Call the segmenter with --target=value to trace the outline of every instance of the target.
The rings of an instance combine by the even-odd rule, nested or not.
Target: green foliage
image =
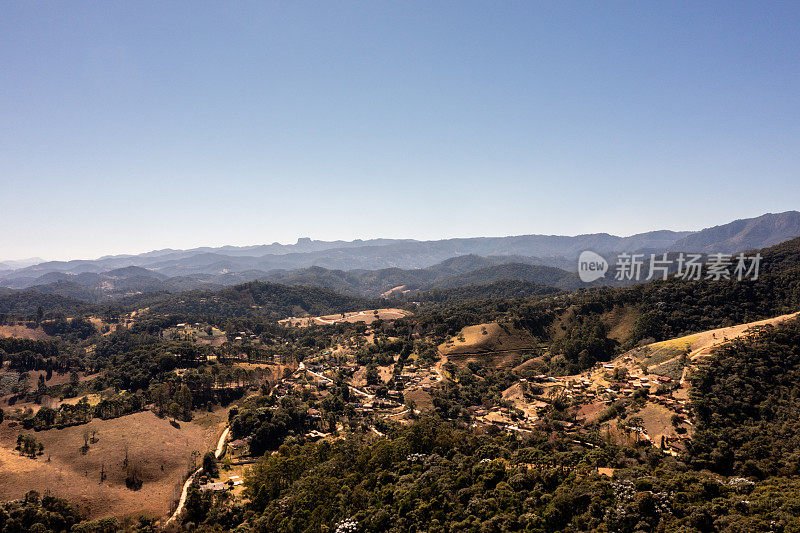
[[[600,443],[594,449],[576,445],[572,437],[555,432],[536,432],[522,440],[505,434],[475,434],[434,418],[424,418],[406,427],[389,429],[389,438],[371,443],[357,438],[282,446],[277,454],[268,455],[255,464],[247,477],[245,495],[249,501],[245,508],[190,490],[190,527],[209,532],[216,529],[266,532],[329,531],[346,520],[355,523],[356,530],[366,532],[445,531],[613,531],[624,533],[643,531],[751,531],[769,531],[778,520],[789,530],[800,525],[797,512],[800,481],[774,477],[758,484],[738,477],[729,479],[687,470],[686,465],[651,448],[620,448]],[[613,480],[595,473],[598,466],[617,468]]]
[[[92,323],[85,319],[78,317],[69,320],[59,317],[53,320],[42,322],[41,327],[48,335],[55,336],[60,336],[66,338],[72,338],[80,340],[84,340],[96,334],[97,332]]]
[[[20,434],[18,436],[15,449],[22,455],[32,458],[36,458],[38,455],[42,455],[44,448],[43,444],[34,437],[30,435]]]
[[[750,339],[738,340],[718,350],[706,367],[694,378],[692,403],[697,423],[691,446],[692,463],[698,468],[711,468],[717,472],[762,478],[771,475],[796,475],[800,473],[800,420],[797,416],[800,407],[800,321],[795,320],[775,328],[767,327]]]
[[[0,503],[0,531],[12,533],[19,533],[32,531],[55,532],[70,531],[73,525],[81,521],[83,516],[79,509],[67,501],[47,495],[41,498],[35,490],[26,493],[24,499],[11,502]]]
[[[203,457],[202,464],[203,471],[206,475],[211,478],[216,478],[219,474],[219,469],[216,458],[213,452],[208,451]]]
[[[47,313],[55,313],[72,314],[86,310],[88,306],[85,302],[75,299],[53,294],[45,294],[32,289],[23,291],[16,291],[9,294],[0,295],[0,313],[12,315],[29,317],[33,319],[37,319],[37,311],[42,308],[42,318]]]
[[[378,385],[380,382],[380,378],[379,373],[377,367],[373,364],[369,364],[365,374],[365,378],[367,385]]]
[[[533,296],[553,294],[559,292],[559,289],[524,280],[508,279],[480,285],[467,285],[462,287],[433,289],[413,295],[414,301],[428,303],[450,303],[481,299],[508,299],[527,298]]]
[[[554,342],[551,347],[551,353],[564,355],[564,368],[557,369],[558,373],[567,374],[575,374],[586,368],[590,367],[599,361],[606,361],[613,355],[615,342],[607,337],[607,327],[596,317],[592,317],[580,321],[569,329],[565,335]]]
[[[250,444],[250,453],[258,457],[266,452],[277,449],[290,435],[300,435],[311,428],[307,413],[308,406],[290,397],[283,398],[275,410],[266,407],[266,402],[271,401],[264,397],[254,397],[245,402],[230,420],[231,433],[233,438],[241,438],[252,436]],[[325,405],[330,409],[334,406],[335,402],[331,399]],[[338,404],[343,407],[343,402]]]
[[[454,372],[455,383],[448,383],[442,388],[433,392],[433,403],[437,413],[444,418],[453,419],[467,419],[467,408],[471,406],[483,406],[488,407],[495,406],[500,404],[503,391],[516,381],[515,375],[507,371],[495,370],[487,366],[474,363]]]

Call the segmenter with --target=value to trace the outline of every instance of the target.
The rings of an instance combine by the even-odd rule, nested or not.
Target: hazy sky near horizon
[[[657,229],[697,229],[751,216],[800,208],[800,3],[794,2],[177,2],[6,2],[0,8],[0,260],[39,256],[49,259],[85,258],[166,248],[294,242],[300,236],[324,239],[395,237],[426,239],[527,234],[634,233]]]

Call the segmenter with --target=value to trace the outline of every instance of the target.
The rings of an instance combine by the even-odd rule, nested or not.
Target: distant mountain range
[[[756,218],[736,220],[730,223],[705,229],[701,231],[688,235],[674,243],[671,247],[672,251],[716,253],[732,253],[747,250],[765,248],[787,241],[800,235],[800,212],[794,211],[789,211],[784,213],[774,214],[766,214]]]
[[[38,257],[32,258],[20,260],[5,260],[2,262],[0,262],[0,271],[18,269],[42,263],[44,259]]]
[[[525,292],[538,291],[540,286],[569,290],[582,286],[574,271],[577,257],[583,250],[592,250],[608,257],[622,252],[639,253],[678,252],[729,253],[767,247],[800,236],[800,212],[790,211],[741,220],[695,232],[661,230],[625,237],[602,234],[579,235],[574,237],[537,235],[455,239],[432,241],[381,239],[362,241],[316,241],[305,238],[292,245],[276,244],[244,247],[198,248],[190,250],[161,250],[138,255],[107,256],[94,260],[44,262],[19,268],[5,268],[0,263],[0,286],[16,290],[31,289],[44,293],[91,302],[153,292],[177,292],[195,289],[215,290],[255,280],[298,286],[319,286],[350,296],[375,297],[489,284],[513,279],[530,285],[517,287]],[[510,291],[509,285],[496,285],[492,290]]]
[[[163,292],[173,293],[196,289],[215,290],[252,281],[270,282],[288,286],[309,286],[326,288],[345,295],[367,297],[396,296],[434,289],[449,289],[473,285],[481,285],[503,280],[516,280],[559,289],[571,289],[582,286],[576,274],[554,267],[524,263],[525,258],[515,257],[518,262],[506,263],[509,258],[497,256],[487,257],[470,255],[451,258],[425,269],[390,269],[345,271],[313,267],[294,270],[252,271],[222,274],[199,274],[171,277],[140,267],[126,267],[101,273],[72,274],[60,272],[48,272],[30,282],[25,278],[9,280],[10,288],[0,287],[6,290],[31,290],[94,303],[109,299],[120,298],[144,293]]]

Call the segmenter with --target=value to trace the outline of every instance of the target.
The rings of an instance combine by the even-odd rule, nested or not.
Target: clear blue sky
[[[292,242],[301,235],[319,239],[387,237],[437,238],[518,234],[633,233],[661,228],[695,229],[769,212],[800,208],[800,3],[794,2],[309,2],[5,2],[0,12],[0,258],[88,258],[105,254],[210,245]]]

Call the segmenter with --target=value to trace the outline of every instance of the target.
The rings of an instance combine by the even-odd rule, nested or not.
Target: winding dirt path
[[[184,508],[189,488],[197,475],[202,471],[202,467],[196,470],[185,482],[183,486],[181,495],[176,509],[164,525],[174,522],[181,514]],[[225,442],[229,434],[230,428],[226,427],[219,439],[217,447],[215,451],[215,456],[218,460],[222,456],[225,449]]]

